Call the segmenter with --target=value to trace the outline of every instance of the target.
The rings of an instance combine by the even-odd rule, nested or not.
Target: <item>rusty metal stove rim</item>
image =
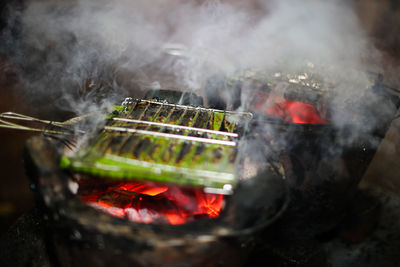
[[[273,216],[261,223],[254,226],[229,232],[230,231],[225,231],[225,229],[220,229],[218,233],[217,234],[218,237],[223,238],[237,237],[253,235],[266,229],[277,221],[278,221],[280,217],[284,214],[288,207],[290,203],[290,195],[287,186],[284,195],[285,196],[282,204],[280,208],[277,212],[273,214]]]
[[[264,115],[258,114],[255,113],[253,119],[246,125],[246,129],[250,132],[255,129],[259,127],[264,127],[283,132],[292,133],[290,132],[309,134],[332,134],[334,135],[343,134],[349,131],[357,130],[357,132],[360,132],[360,126],[351,123],[347,123],[342,125],[337,125],[331,122],[325,123],[296,123],[288,122],[277,119],[271,118]],[[399,117],[394,116],[388,121],[391,122]],[[370,133],[373,134],[373,132]]]
[[[62,199],[66,202],[71,201],[75,203],[74,205],[79,205],[83,216],[78,216],[78,220],[84,218],[87,212],[92,213],[107,217],[113,224],[119,222],[115,225],[122,225],[127,226],[133,230],[138,227],[149,229],[153,231],[167,233],[173,231],[177,231],[178,235],[182,231],[187,234],[191,229],[200,230],[207,229],[205,232],[201,231],[192,237],[203,236],[212,236],[216,238],[224,238],[237,237],[254,234],[268,227],[278,220],[288,207],[291,199],[289,189],[285,184],[282,196],[279,200],[280,203],[275,212],[271,214],[268,218],[263,220],[262,223],[258,223],[254,225],[240,229],[236,229],[233,227],[226,227],[228,217],[227,208],[224,209],[219,217],[201,220],[197,220],[178,225],[162,224],[149,224],[130,221],[125,218],[118,218],[93,208],[82,201],[79,198],[70,188],[67,189],[70,193],[67,198]],[[64,175],[68,175],[63,179],[68,179],[67,183],[73,181],[73,178],[68,174],[64,172]],[[227,203],[224,205],[229,205],[230,198],[232,198],[232,195],[227,195]],[[208,230],[211,225],[211,231]]]
[[[263,231],[276,222],[288,208],[290,201],[290,196],[288,192],[285,195],[283,202],[279,210],[266,220],[261,223],[241,229],[235,229],[231,227],[227,227],[224,214],[217,218],[188,222],[180,225],[158,224],[151,224],[139,223],[130,221],[125,218],[119,218],[95,209],[84,203],[76,196],[74,196],[63,203],[58,203],[58,206],[63,206],[62,212],[57,214],[57,219],[62,219],[77,223],[76,225],[80,225],[89,229],[96,230],[100,233],[119,236],[124,232],[127,238],[134,237],[137,242],[156,247],[169,246],[173,245],[180,246],[188,242],[195,240],[203,242],[213,242],[219,239],[226,239],[250,236]],[[107,221],[102,220],[102,224],[89,222],[93,214],[98,219],[107,218]],[[154,243],[149,241],[148,236],[149,234],[153,236]],[[79,205],[79,210],[75,210],[75,205]],[[139,236],[137,232],[140,229],[141,233]],[[68,216],[75,213],[74,217]],[[68,212],[70,208],[72,212]]]
[[[137,223],[118,218],[94,209],[84,204],[77,198],[68,201],[68,203],[59,203],[55,206],[63,206],[62,212],[54,213],[54,207],[49,209],[48,213],[53,215],[53,219],[63,224],[64,230],[73,232],[78,231],[80,239],[92,242],[88,236],[93,234],[111,237],[121,237],[122,234],[126,239],[133,241],[137,246],[145,248],[161,249],[165,247],[180,247],[197,243],[212,243],[221,240],[236,240],[259,233],[277,221],[285,211],[289,204],[289,197],[287,193],[284,204],[279,211],[266,221],[260,224],[250,227],[238,230],[223,226],[219,223],[220,219],[212,219],[204,221],[190,222],[183,225],[167,225],[147,224]],[[213,226],[212,231],[204,231],[204,228],[208,229]],[[96,223],[89,222],[96,217]],[[77,204],[80,209],[75,209]],[[64,229],[67,225],[68,229]],[[72,214],[76,216],[69,216]]]

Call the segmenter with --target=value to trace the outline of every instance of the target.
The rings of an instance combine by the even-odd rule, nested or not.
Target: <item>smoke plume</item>
[[[366,114],[370,106],[379,104],[379,99],[371,98],[365,103],[356,102],[370,83],[370,78],[364,73],[354,74],[353,70],[379,70],[379,65],[371,66],[364,62],[379,62],[380,54],[372,45],[360,24],[350,1],[339,0],[329,1],[310,0],[304,1],[289,0],[283,1],[274,0],[234,1],[183,1],[177,0],[135,1],[121,0],[115,1],[95,0],[56,1],[39,0],[26,2],[23,8],[9,8],[9,22],[2,34],[4,41],[1,47],[4,54],[9,55],[20,74],[27,91],[27,97],[34,106],[43,106],[43,101],[79,115],[114,104],[125,96],[139,96],[146,90],[153,88],[172,88],[204,94],[204,86],[215,76],[230,77],[239,70],[256,69],[268,72],[278,71],[293,72],[303,71],[304,66],[312,62],[316,75],[340,82],[335,83],[335,96],[330,103],[331,121],[341,128],[349,123],[348,115]],[[239,108],[231,103],[240,98],[241,108],[251,95],[251,88],[243,87],[240,93],[234,92],[223,83],[217,93],[225,97],[228,108]],[[362,120],[352,122],[358,125],[361,132],[369,132],[381,118],[368,117],[368,123]],[[382,113],[393,112],[393,107],[384,105]],[[360,131],[352,131],[356,139]]]
[[[159,82],[161,87],[178,87],[199,92],[207,78],[218,72],[229,75],[240,69],[252,68],[267,69],[274,68],[285,62],[290,62],[285,68],[292,67],[305,60],[337,66],[360,68],[364,57],[378,54],[369,44],[348,1],[337,0],[328,2],[315,0],[301,1],[250,1],[246,4],[226,1],[187,2],[183,1],[104,1],[81,0],[73,1],[27,1],[22,11],[11,11],[10,22],[11,29],[17,22],[19,31],[17,36],[5,35],[8,46],[2,48],[8,55],[12,52],[32,98],[51,97],[56,99],[62,107],[80,110],[86,99],[79,99],[74,91],[87,87],[111,87],[135,85],[133,89],[149,87],[153,82]],[[175,57],[168,54],[168,47],[180,46]],[[90,83],[96,79],[96,85]]]

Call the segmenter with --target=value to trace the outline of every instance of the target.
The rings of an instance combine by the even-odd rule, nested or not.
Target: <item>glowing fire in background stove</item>
[[[291,123],[308,124],[324,124],[329,122],[321,118],[317,110],[313,105],[297,101],[284,99],[284,98],[264,93],[256,93],[253,97],[253,101],[252,108],[258,111],[262,112],[266,115],[273,118]]]

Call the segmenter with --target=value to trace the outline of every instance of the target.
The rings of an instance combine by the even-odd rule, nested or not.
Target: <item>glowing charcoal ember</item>
[[[321,118],[317,110],[313,105],[305,103],[298,101],[288,100],[281,97],[275,97],[266,93],[260,93],[255,95],[258,97],[253,101],[252,108],[269,116],[273,118],[285,121],[291,123],[314,124],[324,124],[329,122]]]
[[[307,104],[297,101],[283,100],[275,102],[270,106],[265,109],[266,114],[272,117],[276,117],[287,122],[294,123],[299,123],[318,124],[329,123],[322,119],[318,114],[317,110],[311,104]]]
[[[125,210],[121,208],[114,207],[104,204],[94,202],[96,203],[89,203],[90,206],[104,212],[109,214],[113,216],[122,218],[125,217]]]
[[[176,214],[167,214],[166,216],[168,220],[169,223],[173,225],[176,225],[183,224],[187,221],[185,219],[180,216]]]
[[[100,184],[96,187],[87,188],[87,179],[83,179],[78,194],[82,200],[97,209],[116,217],[125,218],[138,223],[156,223],[177,225],[200,219],[208,219],[215,218],[219,216],[224,205],[224,195],[207,193],[200,189],[194,188],[181,188],[177,186],[160,186],[156,184],[130,182],[116,183],[106,186]],[[93,180],[89,179],[95,184]]]
[[[223,199],[222,195],[210,194],[206,194],[208,195],[200,194],[197,190],[197,198],[200,199],[198,207],[200,211],[200,214],[206,214],[211,218],[218,217],[221,211]]]
[[[97,202],[100,203],[106,204],[110,206],[121,208],[125,208],[129,205],[130,205],[131,200],[130,197],[122,195],[115,191],[111,191],[106,193],[97,199]]]
[[[144,194],[149,195],[151,196],[154,196],[164,192],[168,190],[168,187],[164,186],[160,186],[158,187],[145,189],[145,190],[140,193]]]
[[[161,219],[161,215],[156,212],[152,212],[146,209],[140,209],[138,210],[134,208],[126,208],[125,211],[126,217],[130,220],[135,222],[139,222],[147,224],[151,223],[155,221],[160,221]]]
[[[304,123],[319,124],[326,123],[328,122],[319,117],[317,111],[311,104],[307,104],[296,101],[286,101],[285,105],[286,104],[289,116],[288,122],[300,123]]]

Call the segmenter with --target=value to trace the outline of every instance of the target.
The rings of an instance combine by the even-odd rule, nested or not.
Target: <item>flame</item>
[[[262,111],[267,115],[290,123],[311,124],[321,124],[328,123],[327,121],[321,118],[317,110],[313,105],[304,103],[298,101],[288,100],[281,97],[260,93],[254,95],[254,104],[251,106],[257,110]]]
[[[83,201],[95,208],[114,216],[122,218],[128,218],[129,220],[141,223],[166,223],[174,225],[184,224],[189,221],[200,219],[214,218],[219,216],[224,203],[224,195],[205,193],[202,189],[194,188],[181,188],[177,186],[170,186],[158,185],[150,183],[125,182],[111,185],[102,190],[96,189],[85,190],[83,184],[78,193]]]
[[[156,186],[152,187],[148,185],[144,184],[132,183],[124,183],[126,184],[120,186],[119,188],[128,191],[134,191],[143,194],[151,196],[155,196],[168,190],[168,187],[166,186]]]

